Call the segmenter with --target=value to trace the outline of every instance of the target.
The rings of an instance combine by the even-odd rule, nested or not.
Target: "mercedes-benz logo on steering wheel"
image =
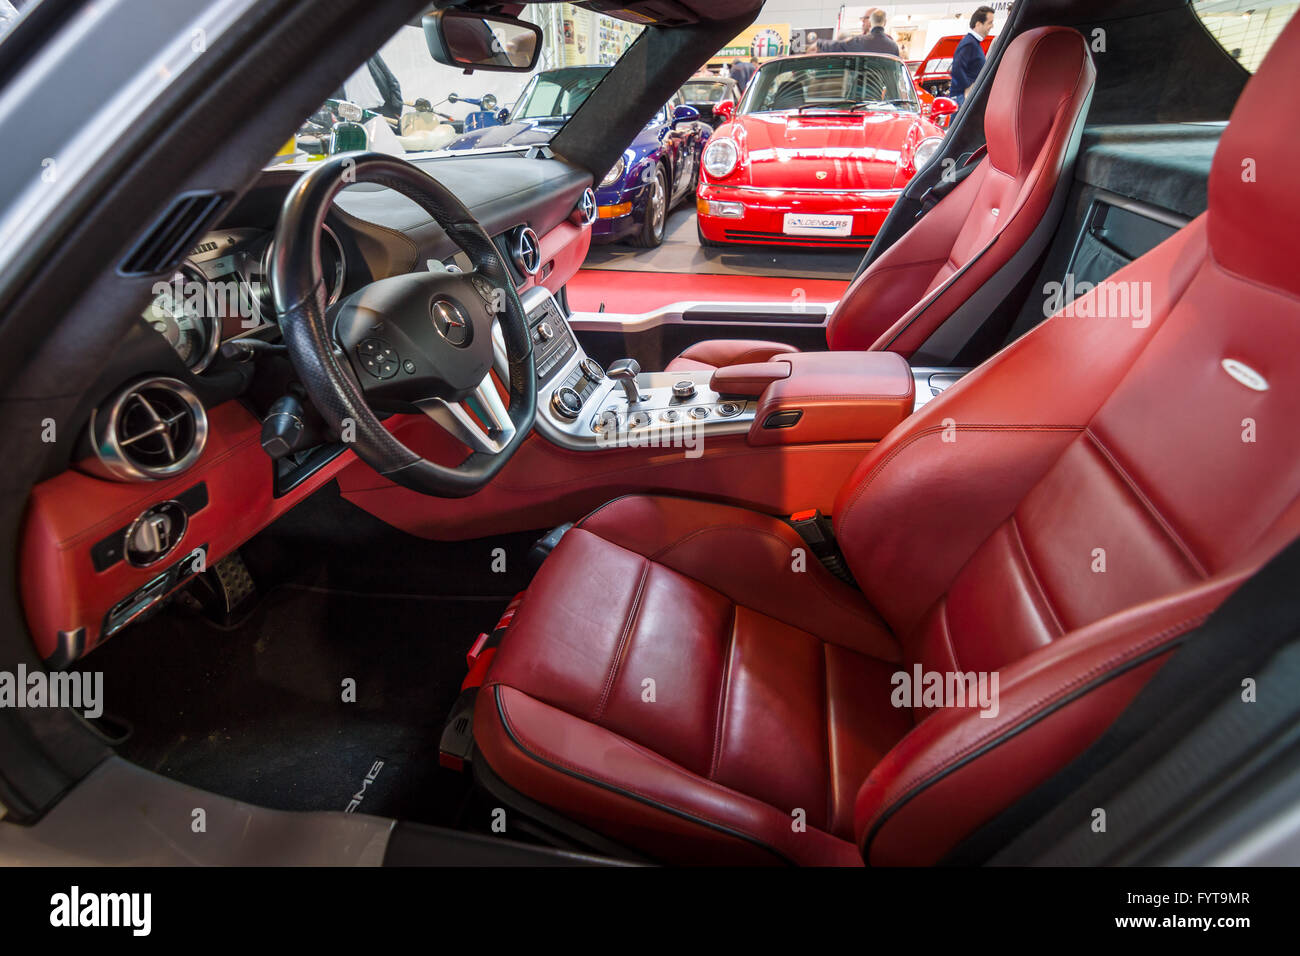
[[[461,348],[468,346],[472,336],[472,326],[468,315],[462,307],[450,299],[437,298],[430,304],[430,311],[435,329],[452,345]]]

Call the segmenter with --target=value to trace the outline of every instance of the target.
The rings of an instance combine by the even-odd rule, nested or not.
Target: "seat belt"
[[[988,152],[986,143],[973,151],[962,155],[957,163],[955,172],[950,176],[945,174],[920,197],[920,208],[915,216],[918,220],[927,213],[978,167],[978,161]]]
[[[1300,592],[1294,585],[1300,577],[1300,542],[1298,538],[1232,593],[1201,627],[1185,636],[1171,657],[1100,737],[1074,761],[968,837],[942,861],[949,865],[1027,865],[1036,861],[1044,851],[1077,834],[1095,807],[1104,807],[1113,794],[1139,777],[1185,738],[1228,696],[1242,693],[1242,678],[1254,675],[1284,646],[1300,638]],[[1114,852],[1114,843],[1094,841],[1097,853]],[[1185,776],[1173,784],[1185,788]]]

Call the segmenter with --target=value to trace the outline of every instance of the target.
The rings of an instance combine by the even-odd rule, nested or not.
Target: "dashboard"
[[[23,532],[20,588],[37,652],[53,667],[65,666],[104,640],[169,603],[176,592],[225,558],[295,504],[360,461],[352,450],[335,438],[304,394],[282,342],[267,277],[279,209],[303,170],[277,167],[265,171],[166,275],[153,277],[136,324],[104,359],[99,378],[48,446],[43,478],[32,490]],[[463,157],[418,163],[458,195],[497,243],[519,293],[563,297],[563,288],[588,253],[591,223],[579,215],[591,175],[539,151],[525,156]],[[375,279],[425,269],[464,269],[469,261],[435,221],[412,202],[382,187],[356,183],[337,196],[320,234],[320,265],[332,306]],[[286,419],[285,407],[297,408],[302,428],[290,447],[271,426]]]

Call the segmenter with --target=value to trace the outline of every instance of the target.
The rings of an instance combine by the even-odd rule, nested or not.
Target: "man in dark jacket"
[[[731,62],[729,69],[729,77],[736,81],[740,93],[744,91],[757,69],[755,65],[737,58]]]
[[[961,38],[953,57],[951,72],[950,96],[959,104],[963,104],[966,92],[977,77],[985,62],[985,55],[982,44],[993,26],[994,10],[987,6],[979,6],[970,19],[970,32]]]
[[[855,53],[859,52],[888,54],[896,57],[900,55],[899,47],[892,37],[885,33],[886,14],[882,9],[877,8],[866,11],[862,19],[863,34],[841,41],[817,42],[815,53]]]

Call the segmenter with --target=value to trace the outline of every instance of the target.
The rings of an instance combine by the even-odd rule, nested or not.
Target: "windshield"
[[[586,99],[608,72],[608,66],[593,67],[573,67],[544,72],[533,77],[510,114],[511,121],[546,119],[568,119]]]
[[[889,57],[869,55],[826,55],[822,56],[805,56],[769,62],[760,68],[746,91],[740,112],[749,113],[794,110],[850,110],[885,107],[918,110],[914,87],[902,62]]]
[[[687,82],[682,88],[682,96],[688,102],[716,102],[727,97],[730,89],[727,84],[709,80]]]
[[[537,64],[531,74],[465,70],[436,62],[430,54],[423,30],[416,24],[404,25],[311,115],[272,161],[272,165],[311,162],[347,150],[368,149],[413,159],[449,151],[460,154],[525,148],[553,136],[582,104],[611,67],[635,41],[645,27],[564,4],[534,4],[525,9],[523,18],[538,25],[544,34]]]

